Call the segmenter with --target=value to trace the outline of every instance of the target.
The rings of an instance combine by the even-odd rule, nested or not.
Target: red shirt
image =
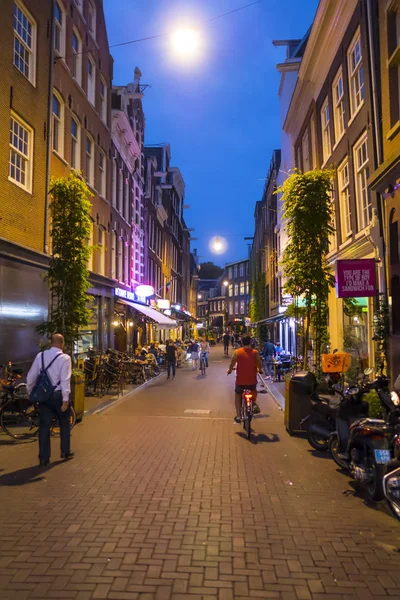
[[[258,351],[252,348],[241,348],[236,351],[237,360],[236,367],[236,385],[257,385],[257,363]]]

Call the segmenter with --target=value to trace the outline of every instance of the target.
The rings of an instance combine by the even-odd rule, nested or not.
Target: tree
[[[217,279],[221,276],[223,272],[223,268],[222,268],[217,265],[215,265],[212,261],[208,261],[200,264],[199,275],[199,279]]]
[[[61,333],[65,339],[66,352],[72,354],[74,342],[78,340],[80,328],[88,325],[90,313],[87,307],[87,302],[89,298],[86,293],[89,287],[87,263],[94,248],[86,245],[91,233],[91,223],[90,219],[91,203],[89,199],[92,195],[87,185],[76,172],[72,171],[67,178],[52,179],[50,188],[51,200],[50,206],[52,251],[48,273],[46,277],[49,285],[50,299],[49,319],[39,327],[38,331],[42,334],[50,335],[56,332]]]
[[[332,179],[335,173],[330,170],[317,170],[304,173],[296,171],[289,176],[279,190],[284,203],[284,215],[289,242],[284,252],[282,263],[285,281],[284,289],[296,299],[302,298],[305,306],[305,316],[303,342],[303,368],[308,369],[308,352],[310,344],[310,332],[313,327],[315,350],[315,365],[319,367],[321,350],[325,347],[328,341],[328,297],[330,288],[334,286],[334,278],[326,258],[329,251],[330,236],[334,233],[331,195]]]

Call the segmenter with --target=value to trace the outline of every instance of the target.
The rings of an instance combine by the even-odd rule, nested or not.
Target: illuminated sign
[[[159,309],[163,310],[171,308],[170,307],[170,300],[166,299],[158,299],[157,301],[157,305]]]
[[[115,288],[114,292],[115,296],[132,301],[136,301],[136,297],[135,293],[129,291],[121,288]]]
[[[376,268],[375,259],[344,260],[338,260],[336,264],[336,289],[338,298],[346,298],[351,297],[355,298],[366,297],[372,297],[376,295]]]

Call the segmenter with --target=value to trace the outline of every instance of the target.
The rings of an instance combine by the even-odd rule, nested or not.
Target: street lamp
[[[229,283],[226,279],[223,283],[223,284],[225,287],[229,285]]]
[[[202,295],[200,294],[198,294],[198,300],[201,300],[202,299]]]

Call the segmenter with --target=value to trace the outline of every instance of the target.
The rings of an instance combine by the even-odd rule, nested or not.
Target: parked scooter
[[[392,460],[392,450],[394,435],[394,425],[398,418],[397,410],[392,400],[388,386],[389,382],[387,378],[381,375],[373,382],[367,384],[361,388],[353,388],[346,391],[347,400],[351,403],[352,397],[362,395],[373,389],[377,390],[386,418],[384,419],[361,418],[350,423],[339,416],[337,420],[337,429],[331,436],[329,443],[329,448],[336,463],[342,468],[348,471],[351,477],[362,484],[370,500],[377,501],[384,499],[383,479],[387,465]]]
[[[329,450],[329,440],[331,435],[336,429],[336,419],[343,394],[339,383],[340,375],[332,374],[326,378],[329,389],[329,394],[321,394],[314,391],[310,398],[311,402],[311,409],[309,414],[300,422],[300,427],[306,430],[308,435],[308,442],[315,450],[323,452]]]

